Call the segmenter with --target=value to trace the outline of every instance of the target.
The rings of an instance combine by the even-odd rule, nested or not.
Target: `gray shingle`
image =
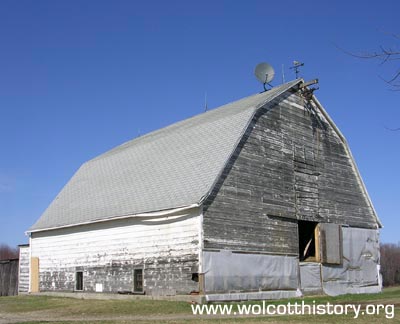
[[[29,231],[66,226],[118,217],[191,205],[200,202],[202,198],[208,194],[212,186],[237,144],[256,109],[297,84],[301,81],[296,80],[289,83],[276,87],[269,91],[251,96],[185,120],[125,143],[83,164]]]

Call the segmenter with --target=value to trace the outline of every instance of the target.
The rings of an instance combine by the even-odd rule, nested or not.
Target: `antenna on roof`
[[[267,91],[266,85],[273,86],[269,83],[273,80],[275,73],[275,72],[273,68],[270,64],[263,62],[257,65],[254,72],[257,79],[263,84],[264,90],[265,91]]]
[[[289,68],[291,69],[294,69],[296,77],[297,80],[298,76],[298,75],[300,71],[299,70],[300,67],[305,65],[303,64],[305,63],[300,62],[295,60],[294,62],[293,60],[293,66]]]
[[[282,84],[286,83],[285,82],[285,77],[284,68],[284,64],[282,64]]]
[[[205,92],[205,103],[204,101],[205,105],[204,107],[205,107],[204,111],[205,113],[208,109],[207,98],[207,92]]]

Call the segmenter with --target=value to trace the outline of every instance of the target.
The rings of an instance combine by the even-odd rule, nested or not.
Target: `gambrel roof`
[[[127,142],[83,164],[54,200],[36,223],[30,228],[29,232],[101,221],[199,204],[207,197],[243,135],[254,114],[258,109],[289,90],[298,86],[303,80],[299,79],[273,88],[269,91],[253,95],[182,121]]]
[[[234,149],[256,109],[300,82],[296,80],[268,91],[245,98],[182,121],[127,142],[83,164],[61,191],[36,223],[29,230],[34,230],[78,224],[147,212],[169,209],[198,203],[206,196]]]

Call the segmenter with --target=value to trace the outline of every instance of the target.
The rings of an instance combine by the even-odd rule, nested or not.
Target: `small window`
[[[317,261],[316,254],[316,248],[315,231],[317,224],[316,222],[304,221],[298,221],[298,226],[299,248],[299,257],[300,261],[313,262]]]
[[[75,290],[78,291],[82,291],[83,289],[83,273],[82,271],[78,271],[77,273],[76,271]]]
[[[192,277],[191,280],[197,282],[199,282],[199,274],[197,273],[192,273]]]
[[[134,292],[143,292],[143,269],[134,269]]]

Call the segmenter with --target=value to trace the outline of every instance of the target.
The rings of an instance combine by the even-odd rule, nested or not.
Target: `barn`
[[[292,81],[187,119],[127,142],[83,164],[29,231],[29,245],[20,250],[24,284],[20,286],[20,292],[66,292],[146,294],[151,296],[200,295],[209,301],[263,299],[292,297],[304,294],[337,294],[379,292],[381,288],[379,269],[379,232],[381,225],[345,139],[303,79]]]

